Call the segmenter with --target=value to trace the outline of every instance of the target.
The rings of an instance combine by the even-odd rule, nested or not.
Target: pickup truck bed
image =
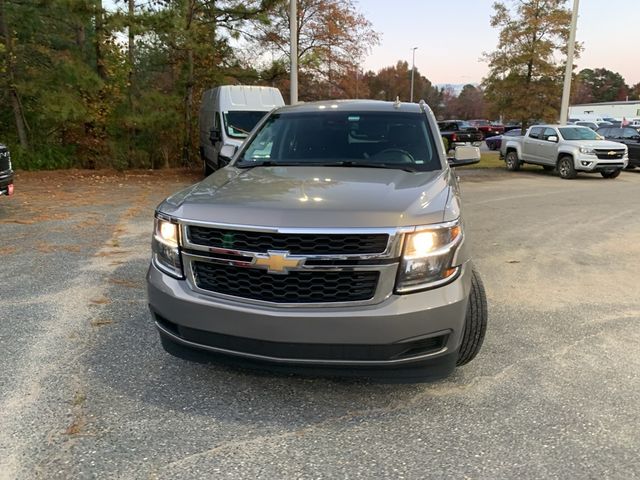
[[[483,140],[483,134],[476,128],[463,121],[451,120],[447,121],[438,122],[438,126],[442,137],[447,139],[450,147],[467,143],[472,144],[480,144]]]

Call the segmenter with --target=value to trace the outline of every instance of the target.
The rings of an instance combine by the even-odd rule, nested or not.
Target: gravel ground
[[[303,378],[250,373],[218,366],[190,364],[163,353],[146,307],[144,277],[148,261],[153,208],[164,196],[195,180],[188,172],[113,174],[82,172],[19,174],[14,198],[0,198],[0,362],[0,478],[252,478],[639,478],[640,472],[640,284],[638,274],[640,251],[640,172],[624,172],[616,181],[585,175],[567,182],[545,172],[461,171],[467,225],[489,298],[490,324],[484,348],[478,358],[444,380],[424,384],[392,385],[353,380]]]

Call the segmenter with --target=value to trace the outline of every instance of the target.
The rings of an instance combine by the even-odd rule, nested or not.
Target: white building
[[[569,118],[586,117],[609,117],[621,120],[624,116],[627,120],[640,118],[640,101],[615,101],[613,102],[591,103],[587,104],[573,105],[569,107]]]

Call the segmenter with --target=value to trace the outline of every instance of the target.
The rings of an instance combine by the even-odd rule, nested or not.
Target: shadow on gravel
[[[446,379],[423,383],[387,383],[356,378],[322,378],[280,374],[213,363],[205,364],[185,361],[171,356],[163,350],[146,303],[144,276],[147,264],[141,261],[119,267],[112,277],[136,284],[135,288],[114,284],[107,296],[115,301],[104,306],[100,315],[112,321],[100,329],[97,343],[86,359],[94,381],[99,382],[92,390],[95,396],[108,396],[128,399],[138,405],[139,399],[150,408],[159,409],[168,414],[189,412],[203,418],[287,426],[302,425],[365,410],[391,409],[404,404],[414,396],[433,386],[460,382],[464,376],[460,369]],[[107,397],[97,401],[112,402]]]

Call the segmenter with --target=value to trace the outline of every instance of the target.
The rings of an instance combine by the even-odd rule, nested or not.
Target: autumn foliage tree
[[[524,128],[530,120],[554,121],[558,117],[561,98],[563,72],[571,19],[571,13],[566,7],[566,0],[519,0],[511,10],[504,2],[499,1],[493,4],[494,13],[491,19],[491,26],[500,29],[499,42],[495,51],[484,54],[484,59],[488,62],[489,72],[483,83],[486,97],[492,106],[491,114],[521,121]],[[580,51],[577,45],[576,54]]]
[[[604,68],[598,68],[596,69],[584,69],[579,72],[573,80],[572,89],[572,103],[578,103],[605,102],[625,100],[630,92],[630,88],[620,74]]]
[[[299,73],[299,96],[301,100],[315,100],[323,98],[343,98],[356,96],[356,87],[362,88],[363,84],[359,83],[360,71],[360,63],[371,48],[378,43],[378,34],[374,31],[370,22],[357,10],[353,0],[298,0],[297,15],[298,40],[297,44]],[[289,34],[290,30],[289,0],[280,0],[271,16],[268,24],[256,23],[253,35],[257,49],[272,55],[276,71],[279,66],[287,68],[290,60]],[[359,91],[358,96],[364,96],[365,91]],[[281,82],[284,78],[281,74],[278,78]]]
[[[410,101],[411,77],[411,68],[407,61],[399,61],[394,65],[383,68],[376,73],[372,72],[367,72],[365,79],[368,86],[370,98],[381,100],[392,101],[398,98],[402,101]],[[442,92],[436,87],[416,68],[414,75],[414,100],[418,101],[422,99],[435,111],[439,110],[442,99]]]

